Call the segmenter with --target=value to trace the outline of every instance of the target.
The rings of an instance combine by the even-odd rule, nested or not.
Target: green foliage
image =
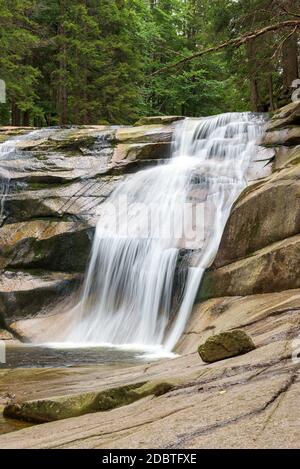
[[[224,0],[216,2],[209,0],[10,0],[0,0],[0,78],[7,82],[8,103],[0,108],[0,123],[47,125],[75,123],[83,124],[107,122],[114,123],[132,123],[142,115],[163,114],[180,114],[198,116],[230,111],[238,111],[259,108],[266,110],[270,109],[272,99],[279,102],[283,82],[281,57],[272,58],[274,47],[282,38],[282,31],[254,41],[252,49],[247,46],[237,50],[230,48],[221,53],[207,55],[161,73],[152,74],[167,64],[171,64],[198,51],[238,36],[247,30],[261,27],[279,19],[289,17],[283,11],[279,14],[274,5],[281,0]]]
[[[34,0],[14,0],[12,3],[5,0],[0,0],[0,43],[1,47],[0,64],[0,71],[1,79],[5,80],[7,85],[8,97],[8,102],[22,111],[31,111],[38,114],[40,111],[36,104],[37,96],[35,92],[35,87],[40,76],[39,70],[32,65],[32,60],[33,52],[38,42],[34,24],[31,20],[30,15],[31,10],[34,4]]]

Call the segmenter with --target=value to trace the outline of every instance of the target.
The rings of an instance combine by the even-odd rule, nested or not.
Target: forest
[[[10,448],[9,466],[22,449],[54,450],[43,458],[22,451],[22,462],[61,463],[62,450],[69,450],[67,462],[79,463],[77,449],[85,449],[83,464],[123,464],[138,469],[141,464],[203,463],[203,449],[300,449],[300,0],[0,0],[0,461]]]
[[[174,114],[192,116],[204,116],[223,112],[251,110],[257,112],[274,110],[290,100],[292,81],[299,76],[299,57],[298,30],[300,25],[299,0],[28,0],[0,1],[0,78],[6,82],[7,100],[0,110],[0,124],[45,126],[75,124],[120,124],[133,123],[142,115]]]

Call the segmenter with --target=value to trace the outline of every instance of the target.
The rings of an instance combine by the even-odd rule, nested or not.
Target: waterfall
[[[175,132],[171,159],[165,164],[141,171],[125,179],[105,203],[101,205],[90,261],[80,302],[73,312],[73,319],[64,341],[114,344],[121,345],[161,346],[171,352],[182,334],[191,312],[204,271],[210,266],[217,252],[225,225],[234,202],[245,187],[248,166],[255,153],[256,142],[262,130],[261,120],[249,113],[230,113],[222,115],[198,119],[188,118],[178,124]],[[188,260],[181,284],[178,266],[182,257]],[[173,299],[179,287],[181,291],[178,305]]]

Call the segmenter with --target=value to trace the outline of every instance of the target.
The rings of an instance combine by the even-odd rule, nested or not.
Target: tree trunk
[[[274,97],[273,81],[273,77],[271,72],[268,79],[269,97],[270,106],[269,109],[270,111],[274,111],[275,110]]]
[[[298,53],[297,32],[296,32],[284,42],[282,49],[282,55],[283,77],[283,86],[285,94],[290,94],[292,82],[299,77],[298,62]]]
[[[12,126],[20,126],[21,124],[21,113],[19,109],[15,103],[13,103],[12,106],[12,115],[11,119],[12,123]]]
[[[246,47],[248,59],[249,69],[250,91],[250,96],[252,111],[255,112],[259,112],[261,109],[261,105],[260,101],[258,88],[257,71],[256,50],[254,41],[248,41]]]
[[[66,38],[64,21],[65,7],[65,0],[60,0],[60,19],[59,30],[58,30],[60,46],[59,47],[59,75],[58,98],[58,109],[59,125],[66,125],[68,122],[68,112],[67,85],[66,86],[67,79],[67,61]]]
[[[291,35],[292,31],[291,29],[290,34],[287,38],[283,43],[282,48],[282,57],[283,79],[283,94],[290,97],[291,93],[291,86],[294,80],[299,77],[298,62],[298,32],[296,29]],[[285,0],[284,4],[287,11],[293,11],[296,6],[295,0]]]
[[[30,126],[30,113],[29,111],[25,111],[23,114],[23,126],[27,127]]]

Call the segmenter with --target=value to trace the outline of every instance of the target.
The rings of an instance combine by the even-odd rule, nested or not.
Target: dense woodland
[[[300,0],[63,0],[0,0],[0,77],[7,83],[7,104],[0,104],[0,124],[35,125],[125,123],[134,122],[140,115],[165,114],[180,114],[194,116],[241,110],[266,111],[273,110],[290,99],[292,81],[299,75],[299,50]],[[201,55],[201,52],[224,43],[224,48]]]

